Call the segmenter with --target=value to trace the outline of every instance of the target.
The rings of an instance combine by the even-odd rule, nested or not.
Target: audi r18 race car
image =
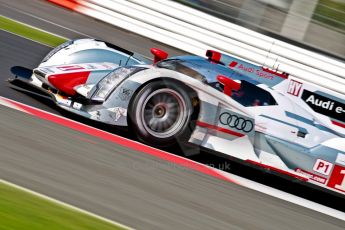
[[[154,57],[153,63],[146,58],[116,46],[93,39],[82,39],[67,42],[52,50],[37,68],[31,70],[21,67],[13,67],[12,72],[16,76],[9,81],[15,85],[27,85],[50,97],[61,108],[90,119],[111,125],[129,127],[140,141],[153,146],[164,147],[180,143],[186,143],[204,148],[242,162],[263,168],[323,187],[345,195],[345,96],[341,94],[286,74],[211,50],[206,51],[206,57],[188,56],[168,57],[167,53],[158,49],[150,49]]]

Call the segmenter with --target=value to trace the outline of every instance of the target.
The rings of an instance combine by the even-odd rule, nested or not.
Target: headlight
[[[138,68],[134,67],[119,67],[112,72],[110,73],[101,80],[97,85],[97,89],[95,93],[92,98],[92,99],[100,101],[105,100],[105,99],[114,87],[120,83],[124,78]]]

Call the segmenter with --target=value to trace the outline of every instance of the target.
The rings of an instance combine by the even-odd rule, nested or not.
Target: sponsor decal
[[[245,65],[241,64],[237,67],[237,68],[245,72],[254,73],[254,68],[252,67],[246,67]]]
[[[57,102],[58,104],[63,105],[69,107],[71,106],[72,102],[71,100],[62,98],[56,98],[58,99]]]
[[[335,165],[332,173],[328,183],[327,186],[341,191],[344,192],[345,192],[345,167],[339,165]]]
[[[296,172],[301,174],[309,178],[309,179],[322,184],[325,184],[327,180],[326,178],[322,177],[307,171],[303,170],[299,168],[295,169]]]
[[[123,116],[127,116],[127,109],[119,107],[116,107],[108,109],[111,113],[110,112],[110,116],[115,122],[117,121]]]
[[[273,70],[268,68],[262,67],[262,70],[269,73],[276,75],[274,76],[279,76],[279,77],[287,79],[289,75],[289,74],[284,72],[280,72],[277,70]]]
[[[230,68],[233,69],[237,66],[238,62],[234,61],[232,61],[229,65]]]
[[[96,110],[98,111],[93,111],[89,112],[90,116],[90,118],[96,120],[100,120],[101,115],[100,111]]]
[[[343,104],[339,102],[326,97],[310,91],[306,90],[304,90],[301,97],[306,103],[309,107],[311,107],[314,111],[325,115],[343,122],[345,122],[345,104]]]
[[[126,88],[121,87],[120,90],[119,94],[119,98],[123,101],[125,101],[129,100],[133,91],[133,90]]]
[[[233,61],[229,64],[229,68],[231,69],[235,69],[236,68],[240,72],[244,72],[252,74],[254,74],[260,78],[264,78],[270,80],[274,80],[277,76],[286,79],[288,76],[288,74],[279,72],[268,68],[262,67],[261,68],[254,65],[250,65],[238,64],[238,62],[234,61]]]
[[[270,73],[264,72],[258,69],[256,69],[252,67],[248,67],[242,64],[241,64],[236,68],[244,72],[256,74],[259,77],[271,80],[273,80],[275,76],[271,75]]]
[[[303,84],[299,82],[294,80],[290,80],[288,87],[287,93],[288,93],[294,96],[299,96],[301,89]]]
[[[314,165],[313,169],[314,171],[327,176],[331,171],[333,167],[333,164],[327,161],[321,159],[317,159]]]
[[[56,67],[59,69],[63,71],[69,71],[76,70],[80,70],[85,69],[81,66],[77,65],[71,65],[69,66],[62,66]]]
[[[72,106],[74,109],[80,110],[82,106],[82,104],[75,102],[74,102]]]
[[[337,163],[345,166],[345,154],[339,153],[338,154],[335,162]]]
[[[97,67],[91,64],[87,64],[85,65],[86,69],[97,69]]]
[[[39,72],[40,71],[46,74],[49,73],[54,73],[54,71],[49,68],[39,68]]]
[[[110,65],[104,64],[102,64],[103,67],[107,69],[114,69],[115,67]]]
[[[229,112],[224,112],[219,116],[219,120],[221,124],[238,130],[241,131],[248,133],[252,131],[254,127],[254,123],[251,120],[247,119],[244,118],[234,114],[230,114]]]

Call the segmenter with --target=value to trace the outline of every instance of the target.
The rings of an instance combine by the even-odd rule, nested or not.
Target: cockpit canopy
[[[241,81],[241,85],[240,89],[235,91],[231,94],[231,98],[232,98],[244,106],[248,107],[253,106],[264,106],[277,105],[277,103],[271,94],[267,91],[257,86],[260,83],[247,77],[237,73],[229,68],[223,66],[218,63],[213,63],[206,59],[200,57],[192,56],[185,56],[169,59],[164,60],[156,64],[157,67],[162,68],[169,69],[186,75],[196,79],[217,89],[218,90],[223,92],[224,88],[222,84],[217,81],[217,76],[222,75],[226,76],[232,79]]]

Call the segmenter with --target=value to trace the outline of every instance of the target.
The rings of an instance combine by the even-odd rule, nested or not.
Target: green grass
[[[27,192],[0,182],[0,229],[5,230],[50,230],[81,230],[85,229],[106,230],[115,230],[124,229],[80,212],[71,209],[40,197],[31,194]]]
[[[345,33],[345,1],[333,0],[319,0],[315,9],[312,19],[326,27],[330,27],[331,29],[336,30],[340,32]],[[175,1],[183,4],[200,10],[213,15],[224,18],[224,19],[228,19],[226,15],[224,15],[218,11],[215,11],[210,8],[207,8],[201,5],[199,5],[193,1],[189,0],[175,0]]]
[[[3,30],[16,34],[35,41],[54,47],[66,41],[66,39],[62,37],[55,35],[49,33],[20,22],[15,21],[6,17],[0,15],[0,29]]]
[[[342,31],[343,32],[345,32],[345,2],[342,2],[330,0],[319,0],[319,1],[316,7],[313,17],[313,19],[327,25]]]

